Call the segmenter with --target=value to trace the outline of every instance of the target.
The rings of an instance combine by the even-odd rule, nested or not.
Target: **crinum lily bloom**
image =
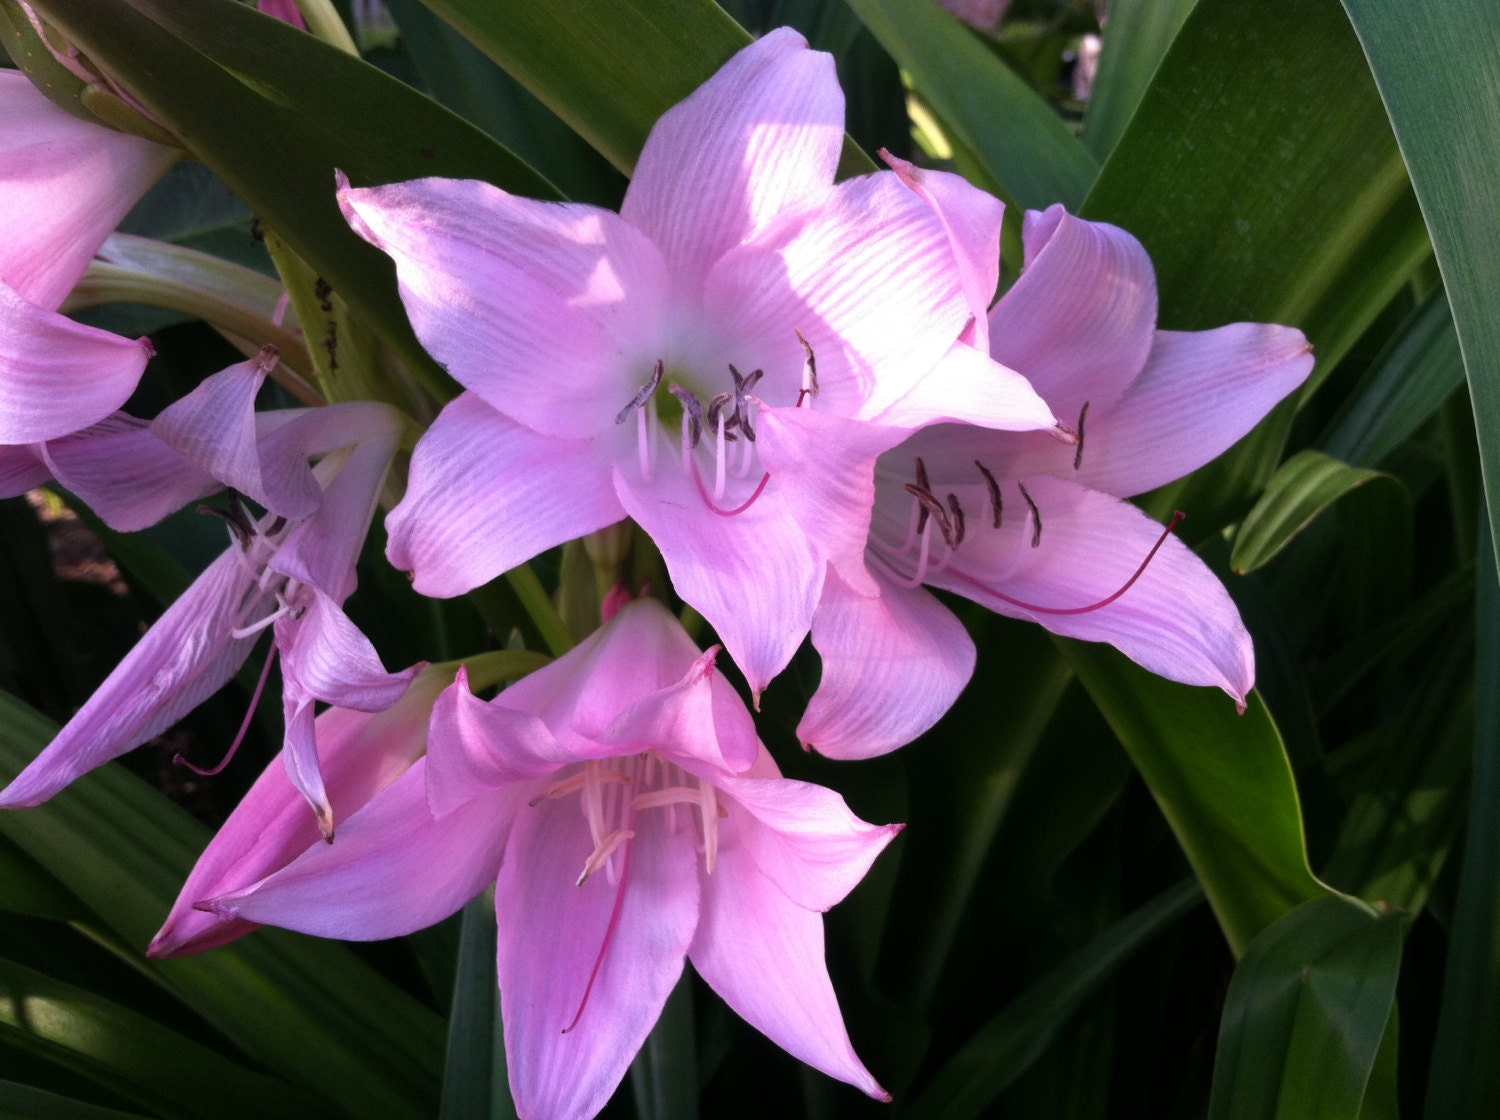
[[[314,735],[314,702],[320,700],[368,712],[396,702],[419,667],[388,675],[369,641],[340,610],[355,585],[354,566],[405,422],[393,408],[371,402],[351,402],[319,408],[256,414],[253,397],[278,358],[268,347],[258,357],[215,374],[153,421],[147,435],[168,446],[148,457],[150,468],[122,473],[108,493],[120,519],[142,520],[121,488],[140,485],[139,506],[156,511],[161,497],[152,487],[168,454],[176,453],[189,465],[184,477],[191,490],[206,476],[233,487],[227,514],[233,544],[173,603],[46,749],[0,793],[0,809],[40,804],[79,776],[159,734],[225,684],[245,661],[261,630],[274,628],[274,652],[281,654],[287,735],[284,756],[292,781],[312,805],[325,834],[332,835],[332,813],[319,771]],[[138,428],[76,441],[86,449],[93,441],[114,461],[142,443]],[[236,495],[251,496],[268,511],[258,519],[250,515]],[[38,451],[55,460],[58,448],[46,444]]]
[[[257,884],[201,903],[221,915],[345,939],[387,938],[445,918],[493,881],[498,923],[498,973],[509,1074],[519,1114],[534,1120],[593,1116],[609,1099],[681,974],[684,958],[743,1017],[796,1057],[877,1097],[886,1097],[850,1046],[824,962],[821,912],[845,897],[900,826],[871,826],[855,818],[832,790],[780,777],[737,694],[714,670],[714,650],[701,654],[667,610],[653,600],[636,600],[572,651],[486,702],[473,697],[462,675],[435,706],[426,756],[345,822],[334,845],[314,844],[293,863]]]
[[[863,549],[873,495],[874,458],[922,425],[948,419],[1010,430],[1052,429],[1056,422],[1025,380],[957,340],[973,317],[945,222],[890,171],[833,183],[843,137],[843,101],[831,59],[785,28],[744,49],[652,129],[619,215],[589,206],[532,201],[477,182],[430,179],[338,193],[352,228],[394,258],[403,300],[420,340],[468,391],[448,405],[415,449],[407,495],[388,520],[390,557],[426,595],[457,595],[555,545],[631,516],[654,538],[680,595],[708,619],[758,695],[807,635],[828,560]],[[1001,206],[951,175],[947,200],[961,224],[998,242]]]
[[[27,444],[54,439],[97,423],[121,406],[136,386],[152,351],[147,339],[132,340],[75,322],[56,312],[100,246],[133,204],[181,155],[180,151],[78,118],[52,103],[17,71],[0,73],[0,244],[0,444]]]
[[[1110,643],[1144,667],[1174,681],[1220,687],[1242,707],[1254,680],[1253,646],[1235,607],[1220,581],[1192,551],[1124,499],[1170,482],[1221,454],[1309,375],[1312,352],[1300,330],[1245,322],[1201,332],[1157,331],[1155,273],[1141,243],[1117,227],[1080,220],[1057,206],[1025,216],[1026,269],[989,315],[988,345],[994,358],[1024,373],[1079,437],[1072,447],[1029,433],[1001,433],[943,424],[918,433],[879,460],[875,513],[859,579],[874,578],[880,590],[871,596],[833,572],[826,582],[811,633],[823,660],[823,678],[797,731],[803,742],[835,757],[863,757],[898,747],[931,726],[954,700],[973,670],[973,646],[960,623],[922,585],[942,588],[1009,616],[1038,622],[1057,634]]]

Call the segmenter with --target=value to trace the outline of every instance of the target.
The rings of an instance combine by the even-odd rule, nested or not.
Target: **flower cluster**
[[[156,736],[236,674],[264,631],[282,667],[285,746],[205,853],[149,952],[163,956],[209,950],[266,923],[349,940],[394,937],[440,920],[492,885],[509,1075],[523,1117],[592,1116],[608,1101],[688,961],[744,1019],[801,1060],[880,1099],[886,1095],[852,1050],[824,963],[821,913],[850,892],[901,826],[865,824],[830,790],[781,777],[741,697],[651,588],[620,588],[606,598],[598,630],[486,701],[485,657],[391,673],[343,610],[372,518],[387,501],[388,558],[425,596],[459,596],[557,546],[632,520],[661,555],[675,596],[705,620],[746,680],[753,705],[809,637],[823,668],[796,733],[806,746],[840,759],[867,758],[908,744],[942,717],[974,672],[974,644],[931,587],[1075,638],[1108,642],[1154,673],[1246,699],[1255,678],[1251,642],[1225,589],[1190,548],[1125,500],[1193,470],[1226,449],[1308,376],[1313,359],[1299,331],[1246,322],[1195,334],[1158,330],[1151,261],[1132,236],[1054,208],[1024,216],[1025,268],[997,302],[1002,204],[957,176],[886,158],[890,169],[836,182],[845,108],[831,60],[785,29],[748,46],[654,127],[619,212],[522,198],[481,182],[434,179],[335,188],[348,225],[394,260],[400,293],[418,338],[462,388],[415,443],[404,490],[386,485],[413,421],[373,400],[256,411],[257,393],[278,359],[272,347],[211,377],[149,422],[119,411],[145,367],[150,345],[76,325],[56,311],[117,219],[177,153],[56,111],[19,76],[0,74],[0,97],[25,125],[6,130],[5,214],[44,213],[0,234],[0,486],[9,495],[53,479],[124,530],[219,491],[230,546],[164,614],[45,751],[0,794],[0,807],[35,806],[90,769]]]

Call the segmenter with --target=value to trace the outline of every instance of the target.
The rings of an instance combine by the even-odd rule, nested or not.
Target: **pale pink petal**
[[[1301,331],[1271,324],[1239,323],[1197,333],[1159,332],[1144,370],[1113,408],[1088,423],[1078,482],[1122,496],[1142,493],[1193,471],[1228,449],[1309,376],[1315,362],[1311,348]]]
[[[44,310],[55,310],[79,280],[96,250],[140,197],[181,154],[173,149],[75,117],[51,102],[18,71],[0,70],[0,175],[0,195],[6,199],[0,210],[0,283]]]
[[[247,887],[284,866],[323,839],[303,795],[290,782],[282,759],[273,759],[210,842],[187,879],[167,919],[148,947],[148,956],[165,957],[196,953],[230,942],[257,927],[255,923],[196,909],[195,902]],[[421,757],[427,742],[429,713],[449,674],[431,668],[416,678],[398,703],[381,712],[370,714],[332,707],[315,719],[319,763],[333,811],[341,821],[349,818]]]
[[[767,378],[755,392],[769,405],[796,404],[804,358],[798,331],[815,353],[820,392],[813,406],[852,418],[871,419],[908,393],[929,372],[959,336],[970,316],[946,232],[933,210],[889,171],[842,182],[814,207],[785,215],[756,240],[728,253],[709,274],[702,294],[702,313],[721,333],[723,358],[744,370],[764,368]]]
[[[926,377],[915,383],[903,397],[891,402],[872,418],[884,424],[913,428],[948,420],[989,429],[1008,431],[1054,430],[1058,423],[1050,407],[1024,377],[967,344],[955,343]],[[1056,433],[1047,438],[1057,443]]]
[[[193,465],[153,434],[145,422],[119,412],[83,430],[41,445],[39,449],[57,482],[84,501],[92,511],[113,528],[123,532],[136,531],[156,523],[170,513],[221,488],[218,481]]]
[[[196,467],[281,516],[298,521],[314,513],[323,495],[303,456],[296,460],[291,471],[263,471],[254,401],[267,374],[278,360],[274,348],[267,348],[258,355],[204,379],[194,390],[168,407],[151,424],[152,432]]]
[[[616,489],[627,513],[649,534],[662,553],[677,593],[707,619],[757,695],[788,662],[808,632],[822,581],[824,568],[773,482],[747,510],[732,516],[718,515],[706,505],[694,482],[669,465],[646,485],[619,469],[615,471]]]
[[[393,257],[404,304],[422,344],[459,382],[520,423],[551,436],[579,439],[605,432],[649,375],[656,359],[669,284],[664,261],[651,241],[614,213],[585,205],[542,202],[511,195],[487,184],[468,180],[425,179],[366,189],[341,189],[338,196],[346,218],[358,233]]]
[[[545,801],[519,809],[496,889],[498,928],[497,968],[510,1084],[519,1115],[529,1117],[590,1117],[602,1109],[655,1022],[680,973],[698,920],[699,892],[691,835],[647,825],[612,857],[615,873],[603,868],[579,886],[575,883],[595,846],[574,802]]]
[[[132,340],[73,321],[27,302],[0,282],[0,444],[34,443],[53,439],[85,428],[120,408],[134,390],[153,351],[148,339]]]
[[[464,593],[547,549],[619,521],[626,515],[614,490],[610,465],[614,450],[595,441],[565,441],[533,432],[500,415],[473,394],[463,394],[448,404],[415,448],[406,496],[387,518],[389,561],[398,568],[412,572],[418,593],[445,598]]]
[[[314,699],[292,681],[283,685],[282,701],[284,725],[283,744],[281,755],[285,771],[292,785],[303,797],[323,837],[331,843],[335,833],[335,817],[322,775],[316,747]]]
[[[657,750],[674,759],[688,757],[721,771],[743,771],[754,762],[762,750],[752,720],[739,698],[714,670],[717,647],[699,656],[678,684],[646,695],[632,704],[595,737],[601,742],[635,752]]]
[[[201,905],[222,917],[279,926],[318,936],[348,940],[374,940],[404,935],[434,923],[457,911],[495,878],[514,814],[524,807],[525,787],[516,787],[478,798],[435,821],[426,806],[425,760],[420,760],[343,823],[335,842],[314,844],[287,866],[255,884],[203,901]]]
[[[52,480],[51,472],[39,453],[41,445],[22,445],[0,445],[0,498],[15,497]]]
[[[420,663],[394,674],[386,672],[371,642],[328,596],[313,593],[297,600],[299,607],[294,614],[280,618],[275,622],[276,643],[281,652],[283,678],[318,700],[363,711],[378,711],[392,706],[406,690],[409,683],[424,666]]]
[[[827,972],[821,914],[799,907],[756,867],[745,849],[734,841],[738,827],[727,819],[720,828],[726,839],[714,874],[704,878],[702,916],[689,954],[696,970],[736,1013],[797,1059],[880,1100],[891,1099],[855,1055]]]
[[[666,256],[681,292],[695,291],[714,261],[736,245],[750,239],[782,212],[822,193],[832,184],[843,140],[844,102],[831,55],[808,50],[802,35],[782,27],[738,52],[716,74],[656,122],[642,152],[620,213],[630,222],[651,236]]]
[[[1027,378],[1065,424],[1075,425],[1086,401],[1093,414],[1108,411],[1143,366],[1153,340],[1157,309],[1155,276],[1149,257],[1137,239],[1114,226],[1078,219],[1056,205],[1044,212],[1028,212],[1025,223],[1026,265],[1018,280],[993,308],[990,317],[990,353],[996,360]]]
[[[483,701],[471,693],[466,670],[460,669],[455,683],[440,695],[432,711],[427,776],[429,808],[435,817],[442,817],[476,797],[513,783],[544,776],[577,759],[561,747],[544,722],[535,716]]]
[[[0,795],[0,809],[39,805],[81,775],[157,735],[227,683],[247,657],[255,637],[233,638],[231,630],[263,614],[271,596],[253,590],[254,577],[238,548],[232,548],[213,563],[163,614],[48,746]]]
[[[1043,526],[1039,546],[1031,548],[1032,526],[1018,498],[1008,503],[1004,528],[973,530],[942,571],[929,571],[925,582],[965,596],[1001,614],[1034,621],[1061,635],[1110,643],[1150,671],[1182,683],[1217,686],[1242,703],[1254,681],[1253,647],[1237,610],[1218,578],[1177,537],[1169,537],[1129,590],[1107,606],[1081,613],[1042,613],[1010,601],[1073,611],[1102,601],[1124,586],[1145,560],[1163,529],[1128,502],[1054,478],[1034,477],[1023,481],[1038,506]]]
[[[877,595],[858,595],[831,571],[812,624],[812,641],[822,660],[822,677],[796,730],[800,742],[822,754],[839,759],[868,758],[895,750],[928,730],[949,709],[971,677],[975,660],[974,644],[958,619],[923,588],[904,588],[880,577]]]
[[[948,234],[962,288],[968,301],[973,322],[973,332],[964,342],[983,351],[988,352],[988,312],[999,282],[1000,239],[1004,208],[1001,201],[972,185],[960,175],[920,167],[882,151],[881,156],[907,186],[932,207]]]

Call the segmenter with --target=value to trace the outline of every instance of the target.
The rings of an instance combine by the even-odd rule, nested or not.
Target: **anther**
[[[819,390],[815,354],[811,346],[799,330],[793,330],[804,352],[803,383],[796,406],[801,407],[805,399],[809,397],[817,397]]]
[[[997,529],[1001,528],[1003,519],[1003,501],[999,485],[993,473],[976,459],[974,463],[984,477],[986,482],[990,501],[992,518],[992,527]]]
[[[920,456],[916,458],[916,486],[930,498],[932,496],[929,481],[924,462]],[[916,535],[922,534],[926,528],[928,519],[930,515],[928,508],[925,504],[920,504],[918,518],[915,530]]]
[[[1042,524],[1039,509],[1036,503],[1022,483],[1018,482],[1017,486],[1023,498],[1029,507],[1033,528],[1031,543],[1032,548],[1040,547],[1042,532]]]
[[[724,408],[735,399],[732,393],[720,393],[711,399],[705,416],[706,424],[711,428],[721,428],[720,419]],[[722,423],[722,428],[726,432],[738,423],[738,416],[731,415]],[[727,434],[724,438],[732,440],[736,437]]]
[[[947,501],[953,522],[954,539],[950,542],[950,547],[956,548],[963,540],[965,536],[965,516],[957,496],[950,492],[947,496]]]
[[[915,497],[924,509],[937,523],[944,540],[950,549],[956,546],[953,523],[946,507],[929,491],[917,485],[908,483],[904,488]]]
[[[690,445],[695,450],[700,441],[703,428],[704,415],[701,403],[691,391],[681,386],[673,385],[669,387],[669,392],[681,402],[690,428]]]
[[[645,405],[659,386],[664,373],[664,361],[657,359],[652,374],[648,380],[626,406],[617,413],[615,424],[623,424],[633,412]]]
[[[1085,429],[1085,421],[1091,402],[1085,401],[1080,412],[1076,430],[1077,442],[1073,464],[1074,471],[1080,470],[1084,451]]]

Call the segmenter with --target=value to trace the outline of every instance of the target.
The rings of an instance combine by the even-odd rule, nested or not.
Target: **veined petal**
[[[39,454],[40,445],[0,445],[0,498],[16,497],[53,479],[52,473]]]
[[[402,297],[416,333],[428,350],[460,383],[521,424],[554,437],[582,439],[605,431],[649,374],[656,359],[669,284],[664,260],[652,241],[614,213],[585,205],[542,202],[511,195],[483,182],[432,178],[360,190],[341,184],[338,201],[353,229],[395,259]]]
[[[1023,374],[1065,423],[1073,424],[1087,401],[1093,414],[1108,411],[1146,362],[1156,324],[1157,298],[1154,271],[1148,255],[1137,239],[1116,227],[1075,218],[1057,204],[1044,212],[1028,212],[1025,220],[1026,266],[1014,285],[993,308],[990,317],[990,354],[1000,363]]]
[[[28,302],[0,282],[0,444],[36,443],[56,438],[85,428],[117,410],[133,392],[153,351],[148,339],[132,340],[81,324]]]
[[[218,481],[193,465],[153,434],[145,422],[119,412],[83,430],[37,447],[57,482],[79,497],[113,529],[125,532],[143,529],[182,507],[221,488]]]
[[[890,403],[873,418],[884,424],[913,428],[944,421],[954,421],[988,429],[1007,431],[1051,431],[1058,427],[1053,412],[1025,377],[965,343],[955,343],[925,377],[914,383],[904,396]]]
[[[836,573],[829,572],[812,626],[812,641],[822,660],[822,678],[796,730],[800,742],[822,754],[839,759],[868,758],[893,751],[928,730],[952,705],[972,675],[976,656],[973,642],[959,620],[923,588],[903,588],[877,575],[877,594],[869,597],[852,591]]]
[[[448,597],[466,592],[551,547],[620,521],[626,513],[615,493],[610,467],[614,450],[602,441],[562,440],[534,432],[497,413],[475,395],[464,393],[448,404],[416,446],[406,496],[387,518],[389,561],[398,568],[413,572],[415,589],[424,595]]]
[[[318,936],[350,940],[372,940],[400,936],[425,927],[454,913],[493,880],[500,865],[512,817],[524,803],[524,786],[478,798],[436,821],[426,809],[425,760],[419,760],[342,824],[336,842],[315,844],[287,866],[255,884],[201,902],[203,907],[225,918],[275,925]]]
[[[667,258],[680,291],[695,291],[714,261],[736,245],[750,239],[780,213],[822,193],[832,185],[844,132],[844,102],[831,55],[808,50],[806,40],[787,27],[771,32],[736,54],[711,78],[657,121],[642,151],[621,210],[622,216],[652,237]]]
[[[312,697],[338,706],[365,711],[380,711],[396,703],[416,674],[426,667],[420,663],[394,674],[386,672],[371,642],[329,597],[312,592],[305,602],[299,598],[299,614],[280,618],[275,623],[276,643],[281,652],[284,680]]]
[[[1053,632],[1086,640],[1109,642],[1151,672],[1186,684],[1218,686],[1242,704],[1254,680],[1253,647],[1237,610],[1218,578],[1178,538],[1169,536],[1133,585],[1111,604],[1085,613],[1062,614],[1031,611],[1000,596],[1055,609],[1075,609],[1097,603],[1121,588],[1140,567],[1160,537],[1163,528],[1133,506],[1111,496],[1056,478],[1034,477],[1023,480],[1039,510],[1043,526],[1040,545],[1030,548],[1031,530],[1027,517],[1008,517],[1004,528],[972,534],[940,571],[929,572],[925,581],[965,596],[1001,614],[1037,622]]]
[[[225,944],[257,928],[254,922],[220,916],[194,907],[195,902],[245,888],[285,866],[310,847],[324,842],[303,795],[293,786],[280,756],[272,760],[213,838],[188,877],[164,925],[151,942],[147,956],[166,957],[196,953]],[[397,704],[374,715],[343,708],[330,708],[317,717],[315,730],[320,767],[334,815],[342,821],[350,817],[421,757],[427,744],[429,716],[438,693],[452,672],[432,667],[417,677]]]
[[[6,200],[0,211],[0,282],[43,310],[55,310],[79,280],[96,250],[140,197],[182,154],[173,149],[78,118],[53,104],[18,71],[0,70],[0,117],[6,124],[0,136],[0,192]]]
[[[738,829],[731,816],[719,826],[724,841],[714,875],[704,877],[702,916],[689,954],[696,970],[736,1013],[794,1057],[882,1101],[891,1099],[855,1055],[827,972],[821,914],[797,905],[760,871],[744,847],[734,842]]]
[[[578,759],[562,748],[544,722],[532,715],[478,699],[470,690],[466,669],[460,669],[455,682],[439,696],[432,712],[427,772],[428,800],[432,815],[441,818],[474,798],[510,784],[547,775]]]
[[[678,594],[708,620],[758,696],[790,659],[808,632],[823,579],[823,565],[773,482],[745,511],[726,517],[709,510],[694,483],[674,467],[668,466],[646,485],[617,468],[614,473],[617,492],[628,514],[651,536],[663,555]]]
[[[1122,496],[1142,493],[1193,471],[1228,449],[1306,379],[1315,364],[1310,345],[1300,330],[1271,324],[1241,323],[1201,332],[1159,332],[1144,370],[1113,408],[1089,422],[1078,482]]]
[[[762,367],[782,391],[767,386],[761,396],[771,405],[792,405],[796,399],[795,371],[801,371],[804,357],[798,331],[815,352],[820,390],[815,407],[851,418],[873,419],[927,375],[961,333],[970,315],[946,231],[931,208],[889,171],[844,181],[816,204],[784,216],[754,240],[727,254],[708,275],[702,298],[703,313],[717,325],[727,351],[725,358],[747,368]]]
[[[602,869],[579,886],[576,881],[595,845],[574,804],[545,801],[519,810],[496,888],[498,923],[497,969],[511,1089],[519,1115],[530,1117],[590,1117],[603,1108],[655,1021],[680,974],[698,920],[699,888],[693,844],[687,833],[673,834],[643,818],[634,838],[610,857],[615,870]]]
[[[248,655],[255,637],[234,638],[231,631],[264,612],[272,596],[254,590],[254,577],[237,547],[223,554],[172,604],[47,747],[4,791],[0,791],[0,809],[39,805],[81,775],[159,734],[229,681]]]

